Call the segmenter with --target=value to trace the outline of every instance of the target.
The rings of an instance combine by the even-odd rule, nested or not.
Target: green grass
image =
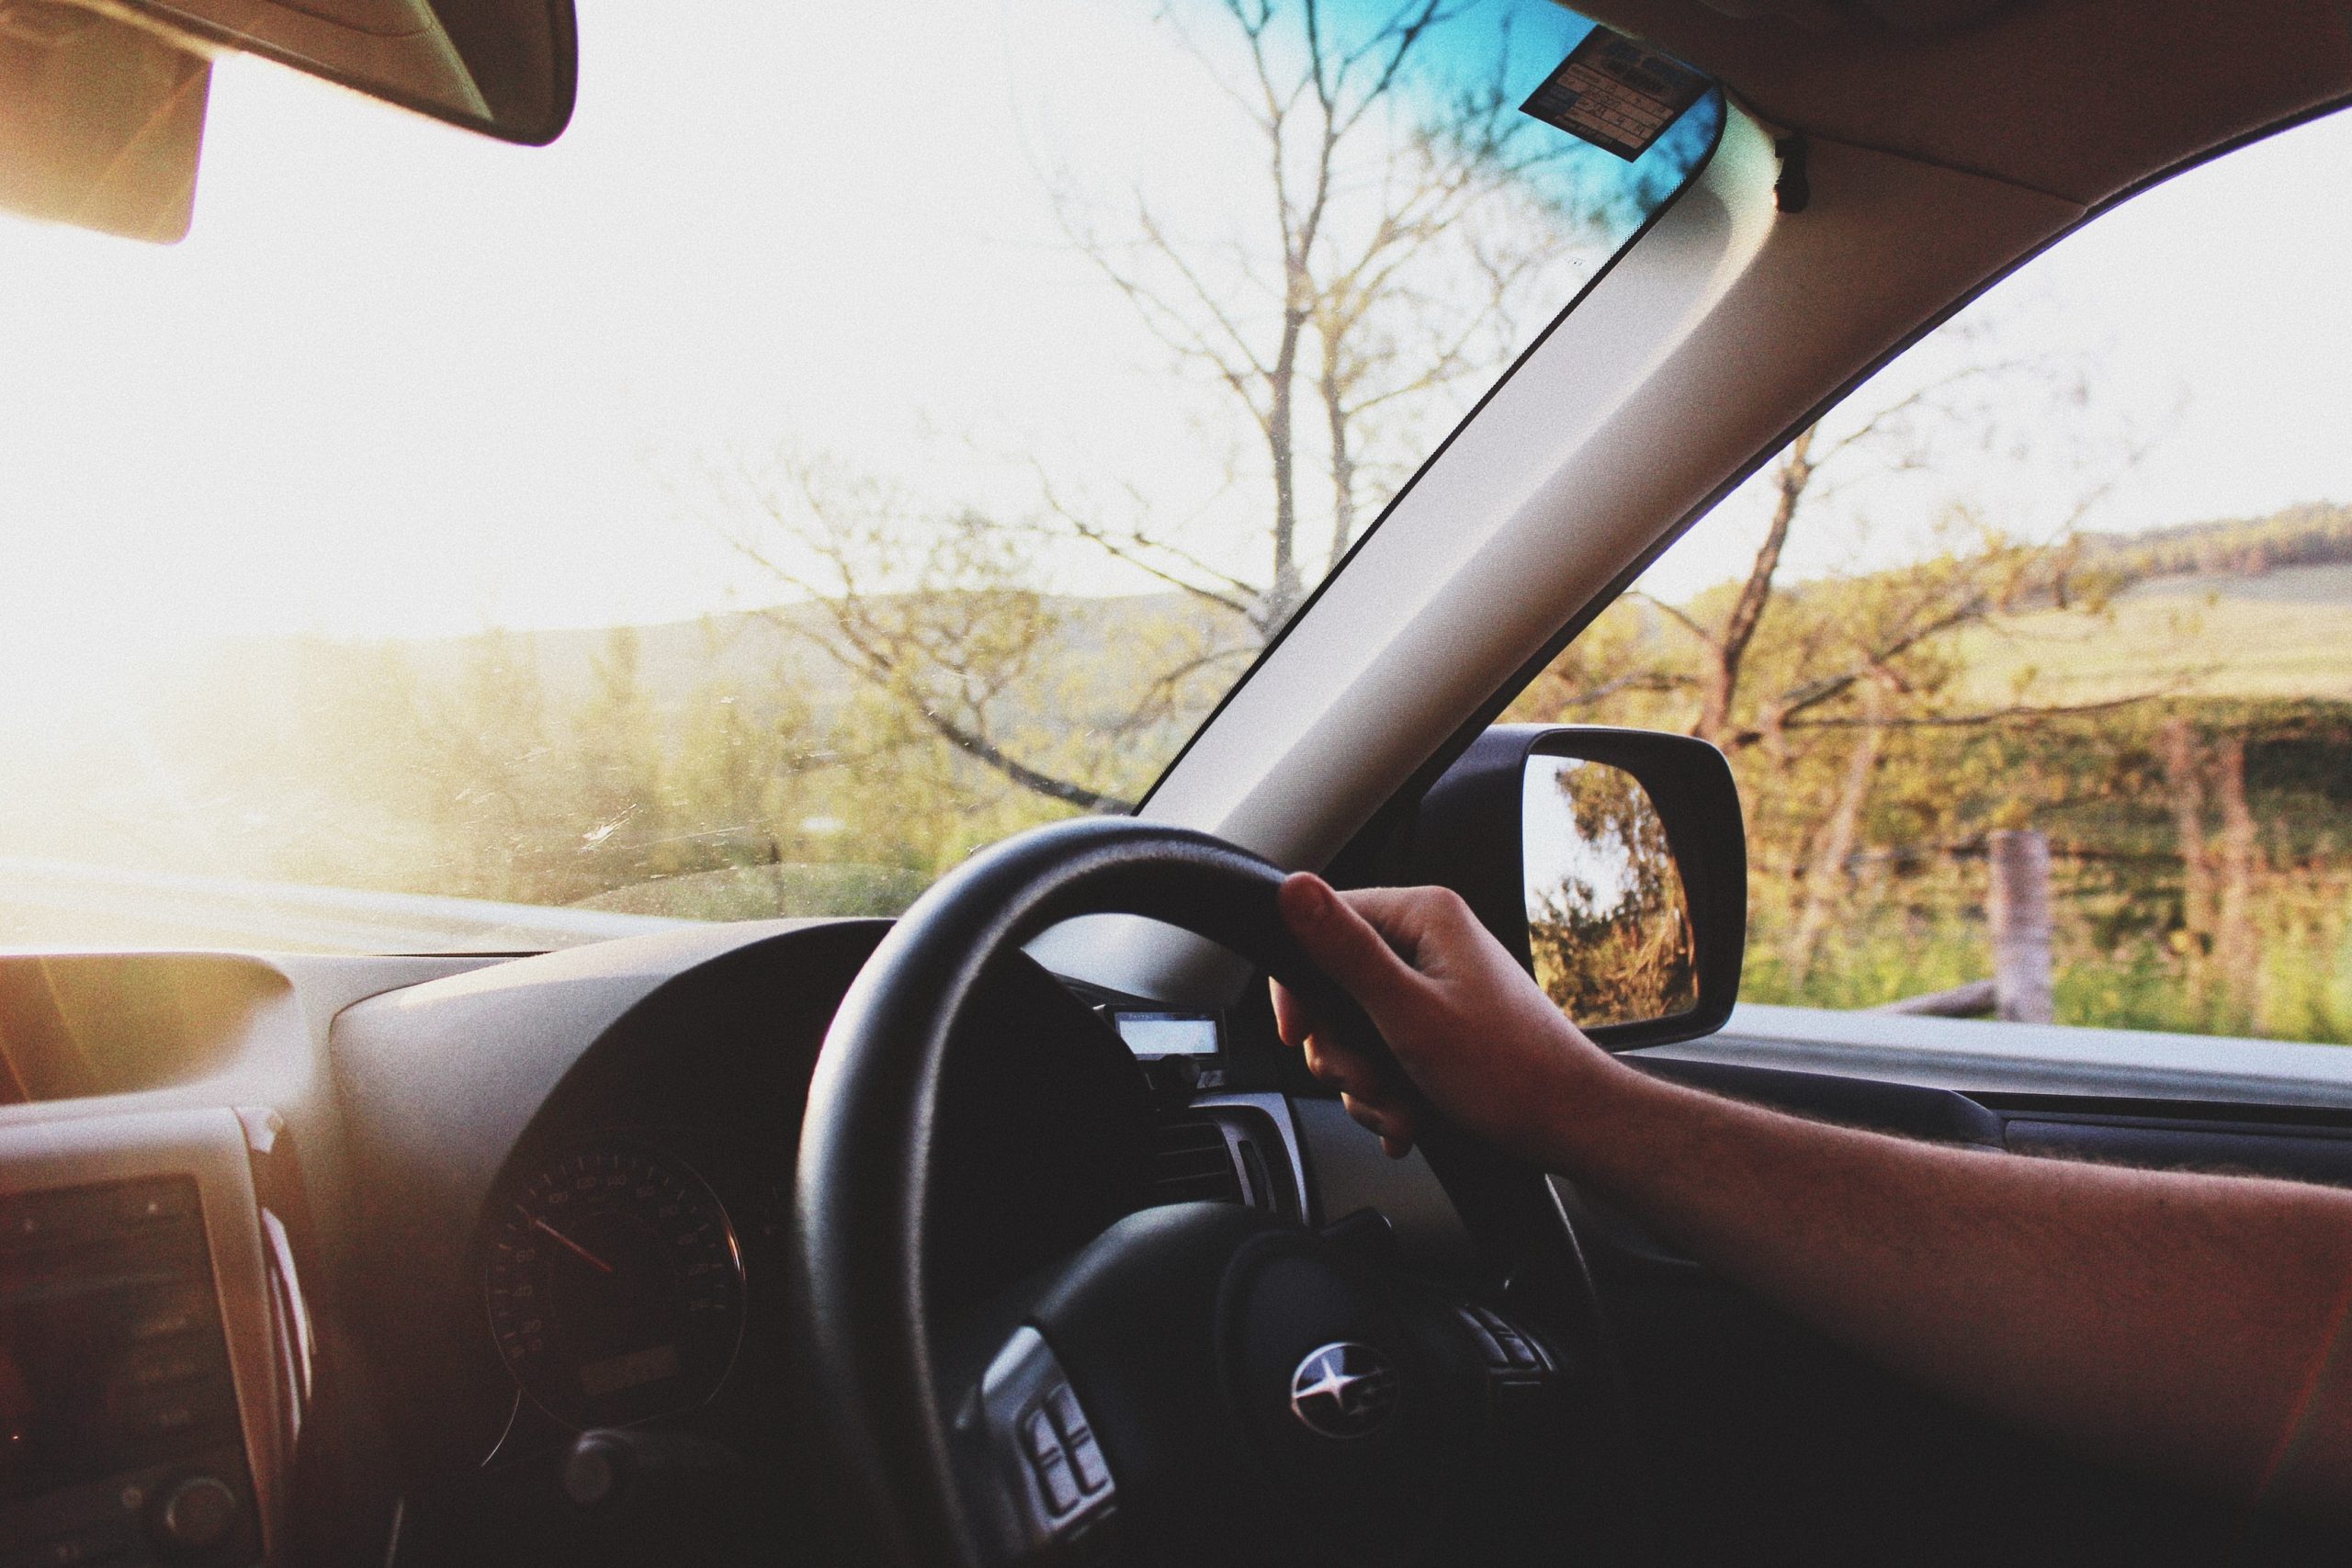
[[[2352,870],[2299,868],[2261,874],[2251,904],[2257,961],[2242,975],[2177,930],[2175,894],[2167,887],[2131,885],[2110,877],[2061,874],[2053,887],[2054,1021],[2064,1024],[2352,1044]],[[1867,1008],[1983,978],[1991,971],[1982,898],[1980,862],[1858,889],[1800,979],[1784,955],[1795,893],[1781,878],[1762,877],[1755,882],[1749,950],[1741,992],[1743,999],[1842,1009]]]
[[[2160,579],[2117,598],[2099,620],[2052,611],[2018,615],[1962,635],[1952,645],[1956,663],[1963,670],[1962,698],[1990,707],[2012,700],[2026,676],[2032,701],[2042,703],[2098,702],[2156,692],[2212,697],[2352,699],[2352,566],[2326,565],[2282,569],[2256,579]]]

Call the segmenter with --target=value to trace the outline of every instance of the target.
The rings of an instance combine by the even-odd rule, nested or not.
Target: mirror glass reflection
[[[1538,756],[1530,760],[1523,782],[1523,848],[1526,902],[1535,976],[1550,997],[1581,1027],[1589,1028],[1669,1017],[1691,1010],[1698,1003],[1694,942],[1683,886],[1657,809],[1640,783],[1622,769],[1574,758]]]

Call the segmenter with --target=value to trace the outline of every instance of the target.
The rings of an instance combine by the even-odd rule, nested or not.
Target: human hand
[[[1431,1108],[1463,1128],[1536,1164],[1551,1164],[1580,1078],[1613,1065],[1560,1011],[1453,893],[1436,887],[1364,889],[1340,894],[1312,874],[1296,874],[1283,883],[1278,900],[1286,924],[1317,966],[1355,998],[1387,1042],[1402,1077],[1337,1038],[1314,1017],[1306,1002],[1276,982],[1272,995],[1278,1027],[1284,1043],[1302,1049],[1315,1077],[1340,1089],[1350,1115],[1377,1134],[1391,1157],[1401,1157],[1423,1132]]]

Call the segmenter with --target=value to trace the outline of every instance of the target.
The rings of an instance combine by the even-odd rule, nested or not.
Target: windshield
[[[839,7],[706,5],[688,28],[661,7],[582,2],[580,108],[563,140],[543,151],[492,144],[245,59],[217,71],[192,236],[165,249],[0,218],[0,942],[226,943],[362,950],[547,945],[629,929],[631,919],[893,911],[975,847],[1039,820],[1129,806],[1453,425],[1707,154],[1722,116],[1709,92],[1634,159],[1545,122],[1573,118],[1573,84],[1551,79],[1590,25],[1544,0],[1113,0]]]

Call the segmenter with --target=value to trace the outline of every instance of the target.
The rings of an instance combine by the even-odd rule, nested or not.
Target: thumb
[[[1286,878],[1278,891],[1278,903],[1287,927],[1317,966],[1351,994],[1374,1017],[1406,1004],[1421,981],[1419,976],[1397,955],[1379,932],[1317,875],[1299,872]]]

